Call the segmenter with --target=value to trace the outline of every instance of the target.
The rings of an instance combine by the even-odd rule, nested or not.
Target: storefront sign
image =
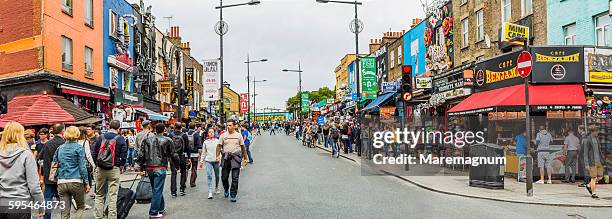
[[[123,129],[131,129],[136,128],[136,122],[121,122],[121,124],[120,128]]]
[[[373,57],[365,57],[360,59],[360,63],[361,79],[360,81],[362,90],[362,100],[372,99],[376,99],[378,90],[378,87],[376,71],[376,59]]]
[[[325,117],[323,116],[318,116],[317,119],[317,123],[321,125],[324,125],[325,123]]]
[[[586,76],[586,82],[597,83],[612,83],[612,49],[589,48],[585,48],[586,64],[587,68],[588,76]]]
[[[381,107],[380,110],[380,114],[383,120],[384,119],[389,119],[394,117],[395,115],[395,113],[396,107]]]
[[[186,98],[192,102],[194,94],[194,69],[192,68],[185,68],[185,85],[187,92],[187,96]]]
[[[525,81],[520,76],[517,69],[517,63],[518,57],[521,51],[518,51],[501,55],[476,64],[475,69],[475,79],[476,89],[478,92],[520,84]]]
[[[301,96],[301,100],[302,112],[308,112],[309,110],[309,93],[304,92]]]
[[[533,72],[531,78],[533,83],[584,83],[584,54],[583,56],[584,49],[581,47],[533,47],[531,50],[534,56],[533,67]]]
[[[312,118],[318,118],[321,114],[321,112],[319,111],[312,111]]]
[[[395,82],[382,82],[382,93],[386,93],[393,92],[393,93],[397,92],[399,85],[399,83]]]
[[[545,111],[562,110],[582,110],[583,108],[583,106],[577,105],[552,105],[548,106],[534,106],[534,110],[539,111]]]
[[[124,71],[128,71],[131,67],[130,63],[125,63],[119,60],[116,56],[112,55],[110,55],[109,57],[108,55],[107,61],[109,65],[120,69]]]
[[[142,95],[134,93],[132,93],[117,89],[113,89],[115,103],[119,104],[130,105],[135,105],[142,106],[143,104],[143,100]]]
[[[526,26],[522,26],[520,25],[507,22],[504,22],[502,28],[502,41],[508,42],[512,39],[521,38],[529,39],[529,28]],[[523,42],[517,42],[513,44],[519,45],[523,45]]]
[[[172,91],[172,82],[170,81],[160,81],[159,84],[160,89],[159,92],[161,94],[165,94],[163,95],[170,94]]]
[[[203,87],[203,95],[202,97],[203,101],[215,101],[219,100],[220,83],[219,78],[219,60],[204,60],[203,65],[203,74],[204,78]]]
[[[432,87],[432,78],[430,77],[416,77],[415,80],[416,89],[431,89]]]
[[[248,112],[248,93],[241,93],[240,96],[240,113],[244,113]]]
[[[382,83],[387,82],[388,80],[388,70],[387,59],[388,61],[387,53],[387,49],[386,44],[385,46],[381,46],[380,49],[375,52],[376,60],[376,72],[378,85],[382,87]]]

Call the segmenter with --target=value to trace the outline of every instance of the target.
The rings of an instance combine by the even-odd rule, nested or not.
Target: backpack
[[[172,138],[173,143],[175,151],[180,157],[184,150],[184,141],[181,135],[174,135]]]
[[[195,151],[195,135],[199,134],[193,130],[191,134],[187,134],[188,139],[188,143],[185,150],[189,152],[191,152]]]
[[[338,129],[334,128],[333,128],[330,130],[332,138],[337,139],[340,137],[339,134],[339,133]]]
[[[96,162],[97,166],[101,168],[101,169],[110,170],[114,167],[115,163],[115,158],[116,156],[115,151],[117,140],[120,136],[121,135],[117,135],[112,139],[103,139],[100,147],[98,152],[98,156]]]

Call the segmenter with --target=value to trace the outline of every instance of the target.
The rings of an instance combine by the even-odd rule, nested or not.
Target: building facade
[[[345,90],[347,89],[348,85],[348,69],[349,65],[355,61],[355,55],[353,54],[348,54],[341,58],[340,63],[335,69],[336,86],[335,87],[336,97],[336,101],[338,102],[344,100],[345,96]]]
[[[144,3],[142,0],[137,4],[132,4],[132,5],[136,19],[136,24],[134,30],[134,67],[133,71],[134,83],[134,88],[135,92],[142,94],[145,107],[156,112],[160,112],[160,103],[158,98],[157,100],[157,80],[155,79],[155,75],[157,60],[156,44],[157,36],[156,37],[155,18],[151,12],[151,6],[145,7]]]
[[[224,108],[226,109],[223,109],[227,118],[231,118],[231,117],[235,116],[235,118],[239,118],[240,112],[239,114],[240,106],[240,98],[239,94],[232,89],[227,85],[226,84],[223,88],[224,100]]]
[[[563,1],[551,0],[547,0],[546,10],[548,17],[553,19],[548,19],[547,32],[548,45],[581,45],[604,46],[612,46],[612,37],[610,33],[610,27],[611,21],[608,0],[591,0],[587,2],[579,0],[567,0]]]

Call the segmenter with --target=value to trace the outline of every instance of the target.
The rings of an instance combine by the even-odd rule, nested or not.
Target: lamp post
[[[227,5],[223,5],[223,0],[220,0],[220,5],[214,8],[219,9],[220,17],[219,22],[215,26],[215,30],[220,37],[220,81],[224,82],[223,81],[224,64],[223,47],[223,35],[227,34],[228,28],[227,23],[223,21],[223,8],[226,8],[247,5],[257,5],[261,3],[259,0],[252,0],[246,3],[235,4]],[[220,105],[220,109],[222,109],[222,119],[221,123],[224,124],[226,119],[225,111],[224,113],[223,108],[223,100],[224,96],[223,91],[223,82],[221,86]]]
[[[247,94],[248,113],[247,120],[250,125],[251,119],[250,100],[250,63],[265,62],[269,61],[268,60],[268,59],[255,60],[251,61],[250,58],[249,54],[247,54],[247,61],[245,62],[247,65],[247,84],[248,96]],[[255,88],[253,89],[255,90]],[[253,92],[255,93],[255,91]],[[255,84],[255,81],[254,82]]]
[[[256,91],[256,83],[262,83],[268,81],[264,79],[265,80],[253,80],[253,104],[254,102],[253,106],[253,110],[255,115],[256,115],[256,100],[255,98],[257,94]],[[250,102],[249,104],[249,110],[250,108]],[[256,122],[257,122],[256,118],[255,121]],[[250,113],[250,110],[249,111]],[[250,119],[250,116],[249,117]],[[250,123],[250,120],[249,121]]]
[[[316,2],[321,3],[333,3],[350,4],[354,5],[354,19],[351,23],[350,27],[351,31],[355,34],[355,62],[356,78],[357,90],[356,88],[357,98],[356,103],[357,111],[359,108],[359,104],[361,97],[360,75],[359,44],[359,34],[363,29],[363,24],[358,18],[358,5],[362,5],[362,2],[358,2],[357,0],[353,1],[346,1],[324,0],[316,0]]]
[[[298,70],[283,69],[282,71],[285,72],[297,72],[299,75],[299,92],[298,97],[301,101],[302,89],[302,81],[301,74],[303,71],[301,69],[301,64],[299,61],[298,66]],[[301,120],[301,113],[300,113],[298,118]]]

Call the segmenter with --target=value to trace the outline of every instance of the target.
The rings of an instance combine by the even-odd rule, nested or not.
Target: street
[[[590,218],[609,218],[610,209],[602,208],[573,208],[518,204],[459,197],[441,194],[422,189],[408,183],[389,176],[361,176],[359,165],[342,158],[332,158],[324,150],[308,148],[297,144],[294,137],[281,134],[272,137],[265,133],[257,137],[252,151],[255,163],[245,168],[241,174],[237,203],[231,203],[219,193],[213,200],[207,200],[206,175],[204,170],[199,171],[197,187],[187,189],[187,196],[171,199],[169,188],[170,177],[168,175],[164,192],[166,204],[166,218],[571,218],[576,214]],[[135,204],[128,218],[148,218],[149,204]],[[88,209],[86,218],[91,218],[93,211]],[[130,182],[123,182],[123,187],[129,187]]]

